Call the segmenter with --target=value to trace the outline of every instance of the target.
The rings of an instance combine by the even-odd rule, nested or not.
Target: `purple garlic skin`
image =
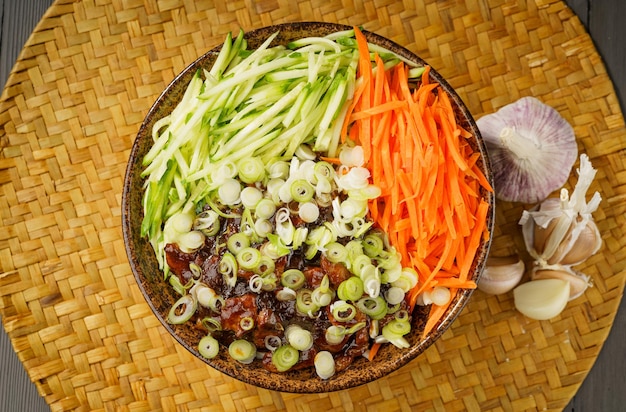
[[[553,108],[532,97],[523,97],[515,102],[505,106],[496,111],[477,120],[477,124],[485,142],[493,170],[496,196],[501,200],[514,202],[535,203],[542,201],[565,183],[577,158],[578,150],[573,129],[569,123]]]

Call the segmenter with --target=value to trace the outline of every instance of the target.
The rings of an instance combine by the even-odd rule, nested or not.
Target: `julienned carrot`
[[[409,82],[408,71],[403,62],[386,70],[377,54],[372,61],[365,35],[355,26],[355,35],[359,50],[358,81],[354,99],[350,104],[341,139],[351,138],[363,147],[366,162],[372,177],[372,182],[381,188],[382,195],[370,202],[370,217],[388,234],[390,243],[400,253],[403,265],[412,267],[418,272],[418,285],[408,293],[407,301],[412,309],[420,295],[438,285],[450,288],[453,296],[457,289],[472,289],[477,286],[469,277],[469,272],[482,239],[488,238],[486,223],[489,205],[480,194],[493,189],[477,164],[480,154],[473,151],[467,140],[472,135],[457,123],[451,100],[441,86],[430,79],[430,69],[427,65],[417,87],[412,87]],[[441,306],[431,305],[424,334],[433,329],[447,310],[449,304]],[[374,356],[378,348],[375,344],[370,350],[370,359]]]

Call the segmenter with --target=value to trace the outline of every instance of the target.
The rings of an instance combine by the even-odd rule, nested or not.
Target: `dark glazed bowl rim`
[[[134,277],[147,303],[160,322],[176,340],[191,353],[217,370],[241,381],[266,389],[297,393],[321,393],[347,389],[371,382],[387,375],[410,362],[432,345],[448,328],[460,313],[474,291],[467,289],[458,291],[446,313],[436,328],[426,338],[420,339],[425,313],[420,316],[414,316],[413,332],[407,337],[412,347],[402,350],[385,344],[372,362],[359,358],[347,369],[326,380],[319,379],[312,370],[296,371],[281,374],[271,373],[258,366],[242,365],[222,353],[210,361],[202,357],[196,347],[199,335],[185,327],[169,324],[166,320],[169,309],[175,300],[173,289],[164,280],[149,242],[138,234],[143,216],[141,201],[143,194],[143,181],[140,175],[141,160],[151,145],[151,126],[180,100],[184,88],[199,67],[210,67],[222,45],[209,51],[188,66],[165,88],[149,111],[139,130],[131,151],[125,175],[122,199],[122,225],[126,251]],[[254,48],[274,32],[281,31],[273,44],[284,44],[287,40],[312,35],[323,35],[333,32],[352,29],[351,26],[320,22],[283,23],[246,32],[250,48]],[[470,130],[475,137],[471,143],[480,154],[479,165],[491,183],[492,175],[486,148],[474,120],[462,100],[439,73],[431,66],[430,77],[441,85],[453,101],[461,125]],[[427,64],[424,60],[392,41],[374,33],[363,30],[369,41],[385,47],[410,60],[420,64]],[[478,281],[484,267],[491,241],[483,239],[471,270],[472,279]],[[484,191],[480,194],[491,206],[487,219],[487,230],[491,233],[493,228],[495,202],[493,193]]]

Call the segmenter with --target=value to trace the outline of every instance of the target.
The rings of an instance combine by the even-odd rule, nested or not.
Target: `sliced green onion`
[[[288,269],[282,273],[281,278],[281,284],[285,287],[287,287],[293,290],[298,290],[304,285],[305,279],[303,272],[297,269]]]
[[[193,228],[202,232],[206,236],[213,236],[217,234],[220,228],[219,214],[212,210],[205,210],[196,216],[194,221]]]
[[[273,231],[273,227],[271,223],[268,219],[257,219],[254,225],[254,229],[257,235],[263,238],[267,237],[267,235]]]
[[[208,317],[204,317],[201,322],[204,327],[206,328],[209,333],[211,333],[222,330],[222,328],[220,320],[216,318]]]
[[[368,186],[369,182],[370,173],[368,169],[363,167],[354,167],[349,169],[348,173],[340,175],[341,176],[337,179],[337,183],[340,188],[347,191],[354,189],[362,189]]]
[[[268,166],[268,174],[271,179],[275,179],[278,178],[283,179],[287,179],[289,175],[289,163],[285,161],[276,161]]]
[[[267,255],[262,255],[259,250],[260,258],[259,265],[254,268],[254,272],[262,276],[262,277],[267,276],[273,273],[275,269],[275,261]]]
[[[239,267],[245,270],[253,270],[259,266],[261,262],[261,253],[258,249],[251,247],[245,247],[236,254],[236,257]]]
[[[348,252],[344,245],[337,242],[333,242],[326,245],[326,249],[324,254],[329,261],[333,263],[338,263],[347,261],[348,256]]]
[[[405,294],[403,290],[397,287],[390,287],[385,293],[385,298],[387,301],[389,305],[395,305],[400,303],[404,300]]]
[[[310,146],[306,144],[302,144],[300,145],[299,145],[295,152],[295,154],[299,159],[314,160],[316,157],[316,153],[312,150]]]
[[[332,301],[333,295],[332,291],[326,290],[325,292],[322,288],[318,287],[318,288],[314,289],[311,295],[312,302],[317,306],[320,307],[328,306]]]
[[[259,202],[263,199],[263,195],[262,191],[257,188],[253,186],[248,186],[241,190],[240,198],[242,205],[247,208],[254,210]]]
[[[356,259],[360,256],[364,255],[363,244],[362,246],[362,241],[357,239],[352,239],[354,240],[349,241],[345,246],[348,252],[349,259],[350,261],[354,261]],[[369,260],[368,263],[372,263]]]
[[[417,273],[414,269],[410,268],[403,268],[400,277],[396,280],[390,283],[393,286],[398,287],[407,293],[413,288],[417,285],[418,279]]]
[[[323,250],[328,243],[336,241],[336,236],[325,226],[319,226],[309,231],[309,233],[306,242],[309,245],[313,245],[319,250]]]
[[[357,145],[353,147],[343,146],[339,153],[339,158],[342,164],[350,167],[353,166],[363,166],[364,162],[364,152],[362,146]]]
[[[261,277],[263,281],[262,290],[268,291],[272,291],[276,289],[277,285],[277,278],[275,273],[273,272],[266,274],[261,276]]]
[[[277,235],[273,233],[268,233],[267,236],[268,242],[264,243],[261,248],[263,254],[268,256],[273,259],[277,259],[282,256],[288,255],[291,251],[283,242],[281,238]]]
[[[351,272],[358,276],[361,278],[365,268],[372,265],[370,257],[364,254],[352,258],[351,264]],[[350,250],[348,250],[348,254],[350,255]]]
[[[334,169],[332,165],[325,161],[316,162],[314,169],[314,174],[318,179],[323,178],[328,181],[333,180],[336,174]]]
[[[229,286],[234,287],[236,283],[237,278],[238,266],[237,261],[234,255],[230,252],[225,252],[222,256],[220,262],[218,266],[218,272],[223,275],[224,282]]]
[[[292,368],[298,362],[299,358],[299,353],[297,349],[288,344],[281,346],[273,352],[271,360],[273,364],[279,372],[284,372]]]
[[[285,337],[287,341],[291,346],[297,350],[301,351],[305,351],[310,349],[313,345],[313,338],[311,332],[295,324],[291,324],[286,328],[285,333]]]
[[[227,179],[233,179],[237,174],[237,170],[236,165],[232,162],[228,161],[221,164],[211,175],[214,182],[219,183],[223,182]]]
[[[244,317],[240,319],[239,325],[242,330],[247,331],[251,330],[254,328],[255,324],[254,319],[251,317]]]
[[[396,281],[402,276],[402,266],[400,262],[396,267],[385,269],[381,272],[381,282],[386,284],[395,282]]]
[[[282,208],[277,210],[275,216],[275,232],[280,238],[284,244],[284,245],[288,245],[292,244],[295,231],[295,228],[290,218],[290,210],[286,208]]]
[[[196,280],[197,280],[201,277],[202,273],[202,269],[194,262],[190,262],[189,264],[189,268],[192,274],[192,278]]]
[[[205,240],[205,236],[202,232],[198,231],[192,231],[178,235],[178,244],[181,250],[186,253],[189,253],[198,249],[203,245]]]
[[[274,202],[270,199],[265,198],[259,201],[256,206],[255,212],[255,216],[260,219],[269,219],[273,216],[276,211],[276,206]]]
[[[242,250],[246,248],[250,247],[250,238],[245,234],[240,232],[232,235],[228,238],[227,243],[227,247],[230,252],[235,256]]]
[[[263,281],[262,277],[258,275],[255,275],[251,276],[248,282],[248,286],[251,291],[255,293],[260,293],[263,287],[264,282]]]
[[[307,180],[303,179],[297,179],[292,182],[290,187],[290,191],[292,199],[300,203],[307,202],[313,199],[315,192],[314,188]]]
[[[370,200],[375,199],[381,196],[382,192],[381,188],[375,185],[371,184],[361,189],[353,189],[348,191],[348,197],[358,200]]]
[[[401,336],[406,334],[410,332],[411,326],[408,320],[403,320],[393,319],[383,327],[383,336],[386,336],[386,333],[395,335],[399,335]]]
[[[244,339],[240,339],[234,341],[230,344],[228,349],[231,357],[239,362],[244,364],[248,364],[252,362],[255,358],[256,354],[256,346],[252,343]]]
[[[193,280],[189,280],[188,285],[183,285],[178,277],[179,276],[168,276],[168,280],[170,284],[177,294],[183,295],[187,293],[187,289],[189,289],[189,287],[193,286]]]
[[[347,331],[344,326],[335,325],[331,325],[325,332],[325,338],[327,343],[331,345],[337,345],[341,343],[345,338]]]
[[[372,258],[378,257],[384,249],[384,241],[380,235],[371,233],[364,237],[362,242],[364,251],[366,255]]]
[[[306,241],[308,234],[308,228],[306,227],[297,227],[294,233],[292,244],[291,246],[293,250],[298,250]]]
[[[430,298],[435,305],[442,306],[446,304],[450,301],[451,297],[451,292],[447,287],[439,286],[435,286],[430,293]]]
[[[315,175],[317,180],[315,188],[316,194],[316,200],[319,205],[327,206],[332,203],[332,198],[331,193],[333,190],[333,186],[330,179],[322,176]]]
[[[241,185],[238,181],[232,178],[224,180],[220,185],[218,189],[218,195],[220,200],[222,204],[227,205],[234,205],[240,202]]]
[[[243,159],[239,161],[238,166],[239,179],[245,183],[250,183],[259,182],[263,180],[265,176],[265,166],[262,160],[258,157],[249,157]]]
[[[391,252],[382,252],[377,260],[380,267],[387,270],[392,269],[402,269],[401,262],[401,255],[394,250]]]
[[[193,315],[196,311],[197,307],[197,302],[192,295],[188,294],[178,299],[176,303],[172,306],[169,312],[167,317],[168,323],[173,324],[181,324],[187,322]]]
[[[331,353],[327,351],[321,351],[316,354],[314,360],[314,364],[317,375],[322,379],[327,379],[331,377],[335,374],[335,361]]]
[[[312,201],[308,201],[300,204],[298,210],[298,215],[304,222],[308,223],[312,223],[316,221],[319,217],[320,213],[318,205]]]
[[[188,213],[179,212],[171,216],[168,220],[169,226],[171,226],[176,232],[180,233],[184,233],[189,232],[192,228],[194,220],[193,216]]]
[[[280,195],[280,191],[286,186],[285,180],[281,178],[273,178],[268,181],[266,187],[266,191],[268,196],[268,200],[272,201],[272,203],[276,205],[281,203]]]
[[[296,299],[297,295],[296,291],[288,287],[283,287],[285,288],[282,288],[276,292],[276,298],[280,301],[291,301]]]
[[[360,201],[353,198],[348,198],[340,203],[340,212],[343,219],[351,220],[357,217],[363,217],[367,211],[367,201]]]
[[[203,285],[199,285],[195,291],[198,303],[202,306],[210,309],[218,313],[224,303],[224,298],[216,293],[212,288]]]
[[[198,346],[198,351],[204,358],[208,359],[212,359],[218,355],[219,351],[219,343],[212,335],[207,335],[200,339]]]
[[[377,297],[380,292],[381,282],[379,269],[371,264],[364,267],[362,271],[360,276],[363,282],[364,289],[365,293],[372,297]]]
[[[341,282],[337,290],[337,294],[340,300],[345,300],[356,301],[361,298],[364,292],[363,283],[359,277],[355,276],[351,276],[351,277]]]
[[[351,320],[356,316],[357,312],[356,308],[352,305],[342,300],[334,302],[330,307],[331,312],[335,320],[342,322],[347,322]]]
[[[265,347],[269,350],[273,352],[274,351],[280,347],[282,343],[281,338],[275,335],[269,335],[265,337],[264,342]]]
[[[301,289],[297,291],[296,304],[296,308],[299,313],[311,317],[313,317],[315,313],[319,310],[319,306],[314,303],[312,299],[312,291],[308,289]]]
[[[385,300],[381,297],[364,297],[357,301],[356,305],[359,310],[369,316],[370,318],[379,320],[385,316],[387,312],[387,304]]]

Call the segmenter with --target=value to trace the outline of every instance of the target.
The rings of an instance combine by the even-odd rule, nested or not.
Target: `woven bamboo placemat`
[[[352,2],[269,0],[258,1],[92,0],[78,2],[58,0],[49,10],[25,46],[0,99],[0,311],[5,328],[28,374],[53,410],[257,410],[385,410],[561,410],[571,399],[593,364],[610,329],[623,293],[625,274],[626,133],[622,114],[609,77],[587,33],[572,12],[559,0],[489,0],[402,2],[387,0]],[[601,190],[604,200],[595,215],[604,239],[603,249],[579,268],[593,277],[596,284],[552,321],[533,322],[514,311],[511,293],[493,298],[478,291],[452,327],[423,355],[387,378],[350,390],[318,395],[285,394],[254,388],[214,371],[178,345],[154,317],[135,283],[127,259],[122,238],[120,208],[123,176],[133,139],[151,103],[175,75],[205,51],[222,42],[227,31],[247,30],[276,23],[309,20],[357,24],[395,41],[421,56],[449,80],[477,118],[525,95],[534,95],[559,110],[574,126],[581,152],[586,152],[599,171],[592,190]],[[525,206],[499,203],[493,253],[524,251],[517,220]]]

